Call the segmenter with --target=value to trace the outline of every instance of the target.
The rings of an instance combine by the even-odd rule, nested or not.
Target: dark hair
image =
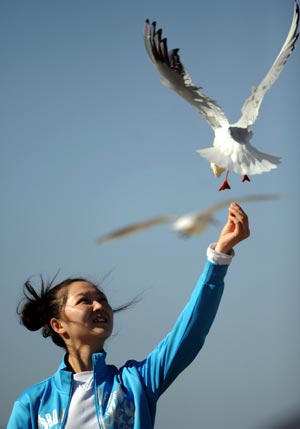
[[[54,331],[49,323],[52,318],[59,318],[67,300],[68,294],[68,286],[72,283],[79,281],[87,282],[93,284],[96,288],[100,290],[100,288],[92,282],[84,278],[68,278],[53,287],[53,283],[56,277],[55,275],[46,285],[42,276],[40,276],[40,292],[38,293],[32,285],[32,283],[29,278],[24,284],[23,289],[24,296],[17,307],[17,313],[20,318],[20,323],[24,325],[29,331],[36,331],[42,328],[42,334],[45,338],[50,336],[53,342],[60,347],[66,348],[65,343],[59,334]],[[140,298],[135,298],[132,300],[114,309],[113,312],[118,312],[126,309],[137,302]]]

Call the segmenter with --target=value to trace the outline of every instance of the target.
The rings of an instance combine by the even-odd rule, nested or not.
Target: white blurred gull
[[[218,177],[227,169],[226,177],[219,190],[230,189],[227,179],[229,170],[243,176],[242,181],[250,181],[248,175],[260,174],[275,169],[280,162],[279,157],[264,153],[259,151],[250,144],[253,133],[251,129],[258,116],[259,111],[264,95],[277,79],[295,46],[298,37],[297,30],[299,19],[299,7],[295,0],[293,19],[288,35],[274,63],[260,84],[252,89],[252,94],[244,103],[242,110],[242,115],[236,123],[230,124],[225,114],[216,101],[204,94],[192,81],[181,61],[178,53],[179,49],[174,49],[168,52],[167,39],[162,37],[162,29],[156,30],[156,21],[151,24],[147,19],[145,23],[144,34],[145,47],[149,56],[161,75],[162,83],[176,92],[192,105],[200,113],[213,129],[214,133],[213,147],[196,150],[200,155],[210,162],[214,174]]]
[[[153,217],[147,220],[135,223],[113,231],[97,239],[97,243],[101,244],[133,234],[163,223],[171,223],[171,230],[177,232],[181,238],[187,238],[204,232],[211,223],[215,225],[219,223],[213,216],[214,213],[224,208],[229,206],[232,201],[236,201],[237,203],[265,201],[270,200],[278,200],[284,197],[279,194],[259,194],[257,195],[253,195],[237,197],[236,199],[226,199],[211,206],[208,209],[198,212],[181,215],[166,215]]]

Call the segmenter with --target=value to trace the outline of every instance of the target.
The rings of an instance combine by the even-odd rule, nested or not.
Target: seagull
[[[177,233],[180,238],[188,238],[194,235],[200,234],[206,230],[210,224],[213,225],[218,225],[219,223],[213,216],[214,213],[230,205],[233,200],[231,199],[226,199],[211,206],[207,210],[181,215],[165,215],[153,217],[144,221],[135,223],[116,230],[97,239],[97,244],[103,244],[116,239],[145,230],[154,226],[165,223],[171,223],[171,230]],[[238,203],[251,202],[257,202],[261,201],[282,199],[281,194],[257,194],[254,195],[238,197],[234,200]]]
[[[147,53],[161,75],[161,80],[164,85],[176,92],[194,107],[204,118],[212,128],[214,132],[214,139],[212,147],[196,150],[199,154],[209,162],[214,173],[218,178],[226,169],[226,176],[219,190],[230,189],[228,178],[229,170],[243,176],[242,181],[250,181],[249,175],[259,174],[275,169],[281,161],[279,157],[259,151],[249,143],[253,135],[251,129],[258,116],[259,110],[265,94],[278,78],[287,60],[294,48],[298,37],[297,30],[299,19],[299,6],[295,0],[293,18],[288,35],[276,59],[265,77],[257,87],[253,87],[250,97],[246,99],[241,110],[242,114],[239,120],[235,123],[231,124],[217,102],[206,95],[201,90],[202,88],[195,85],[181,61],[178,53],[179,49],[168,50],[167,39],[162,37],[162,29],[156,30],[156,22],[145,21],[144,32],[144,42]]]

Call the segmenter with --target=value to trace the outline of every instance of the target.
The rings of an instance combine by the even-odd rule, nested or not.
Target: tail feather
[[[229,153],[225,153],[225,151],[216,146],[197,150],[198,153],[209,162],[217,164],[218,166],[241,175],[252,175],[264,173],[276,168],[281,161],[281,158],[276,156],[264,153],[259,151],[249,144],[239,144],[238,150],[233,150]]]

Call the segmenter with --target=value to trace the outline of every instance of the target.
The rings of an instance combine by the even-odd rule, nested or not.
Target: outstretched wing
[[[255,202],[273,200],[277,200],[285,198],[282,195],[278,194],[252,194],[254,195],[250,195],[227,199],[225,199],[211,206],[206,210],[202,211],[197,214],[199,218],[204,217],[204,218],[210,215],[211,215],[217,211],[229,206],[233,201],[237,202],[238,204],[246,202]]]
[[[199,212],[186,214],[178,217],[176,221],[172,224],[172,230],[178,232],[180,237],[186,238],[203,233],[209,225],[215,224],[217,226],[218,222],[213,216],[215,212],[229,206],[232,201],[235,201],[239,203],[248,202],[254,202],[271,200],[275,200],[283,198],[280,194],[254,194],[256,195],[245,196],[223,200],[211,206],[207,209]]]
[[[97,239],[97,243],[102,244],[115,239],[121,238],[127,235],[139,232],[159,224],[164,223],[171,222],[175,220],[178,216],[169,215],[164,216],[157,216],[150,219],[123,227],[105,235]]]
[[[144,30],[144,41],[147,52],[150,58],[158,70],[162,78],[162,82],[168,87],[176,92],[193,106],[203,116],[213,129],[228,125],[228,121],[224,113],[217,103],[200,91],[200,88],[194,85],[189,75],[182,64],[178,53],[179,49],[174,49],[168,52],[167,39],[162,37],[162,29],[156,30],[156,22],[151,23],[146,19]]]
[[[295,44],[299,35],[297,31],[299,20],[299,7],[295,0],[295,2],[293,18],[289,32],[280,52],[269,71],[259,85],[260,86],[254,88],[250,97],[245,102],[242,108],[242,115],[238,122],[234,125],[241,127],[248,127],[253,125],[258,116],[261,103],[262,103],[264,96],[268,89],[272,86],[279,76],[285,64],[291,53],[295,49]]]

